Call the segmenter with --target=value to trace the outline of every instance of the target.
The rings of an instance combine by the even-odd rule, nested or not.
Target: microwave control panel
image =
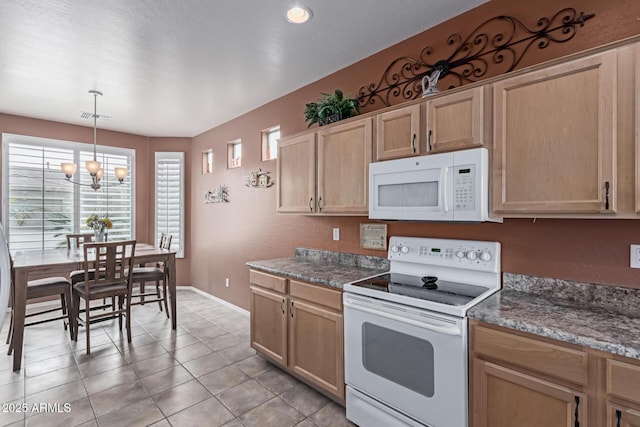
[[[476,177],[476,165],[472,164],[467,165],[457,166],[454,167],[454,181],[453,185],[454,189],[454,206],[456,211],[471,211],[475,210],[476,198],[475,199]]]

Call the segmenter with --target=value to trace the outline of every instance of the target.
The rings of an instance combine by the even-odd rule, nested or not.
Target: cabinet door
[[[498,213],[613,213],[616,207],[615,157],[616,51],[596,55],[499,81],[494,84],[494,127],[495,143],[493,155],[493,210]]]
[[[328,129],[319,131],[318,142],[318,211],[322,213],[368,214],[368,167],[371,160],[372,138],[372,118],[366,118],[341,125],[333,126]]]
[[[278,148],[277,171],[277,213],[312,213],[316,211],[315,187],[316,179],[316,153],[315,132],[294,137],[280,141]]]
[[[485,126],[487,126],[484,108],[484,87],[478,87],[473,89],[462,91],[450,95],[446,95],[427,101],[427,149],[431,152],[446,151],[483,146]]]
[[[570,389],[526,374],[478,359],[473,359],[473,413],[474,427],[541,427],[564,427],[587,426],[586,396],[582,393]]]
[[[283,365],[286,366],[287,362],[287,318],[286,311],[287,301],[286,296],[260,288],[256,286],[250,286],[250,310],[251,314],[250,321],[251,346],[266,356]]]
[[[294,299],[290,303],[289,344],[289,366],[294,372],[340,399],[344,399],[343,327],[343,314],[325,309],[315,305]]]
[[[607,427],[640,427],[640,411],[632,409],[619,405],[609,403],[607,410]]]
[[[377,149],[376,160],[382,160],[412,156],[420,154],[420,105],[413,105],[379,114],[376,118],[376,145]]]

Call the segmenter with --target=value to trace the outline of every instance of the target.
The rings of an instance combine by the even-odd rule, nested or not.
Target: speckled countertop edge
[[[383,273],[389,271],[388,259],[361,255],[302,248],[296,248],[295,256],[280,258],[247,262],[246,265],[254,269],[273,274],[281,275],[286,277],[311,283],[319,284],[341,289],[344,284]]]
[[[504,290],[479,303],[468,312],[469,318],[504,327],[631,358],[640,359],[640,311],[634,303],[640,300],[640,291],[593,284],[576,284],[573,296],[567,289],[574,286],[572,282],[555,283],[553,279],[504,274]],[[603,304],[601,293],[615,297]]]

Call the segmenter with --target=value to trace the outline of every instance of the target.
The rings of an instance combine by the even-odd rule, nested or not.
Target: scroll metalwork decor
[[[209,190],[204,193],[204,204],[213,203],[227,203],[229,202],[228,198],[229,194],[228,187],[223,185],[221,185],[213,190]]]
[[[378,82],[360,88],[357,99],[360,106],[373,105],[379,101],[386,106],[390,106],[393,99],[408,100],[417,98],[422,92],[422,79],[438,69],[440,78],[449,75],[450,88],[479,80],[485,76],[491,65],[499,68],[498,74],[514,70],[532,46],[543,49],[552,43],[566,43],[575,36],[578,26],[582,27],[587,20],[593,18],[595,14],[578,13],[574,8],[564,8],[550,18],[540,18],[534,28],[529,28],[519,19],[509,16],[498,16],[490,19],[481,24],[464,39],[460,33],[454,33],[447,38],[446,44],[453,47],[453,51],[446,59],[432,60],[433,46],[427,46],[421,51],[418,59],[403,57],[395,59],[387,68]],[[488,31],[492,29],[496,32],[493,36]]]

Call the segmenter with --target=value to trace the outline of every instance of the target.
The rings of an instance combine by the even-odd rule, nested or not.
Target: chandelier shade
[[[103,96],[101,92],[94,90],[88,92],[94,96],[94,109],[93,118],[94,122],[93,131],[93,160],[85,161],[85,167],[91,177],[91,183],[87,184],[72,180],[73,175],[77,172],[77,165],[74,163],[61,163],[61,171],[65,174],[66,180],[76,185],[89,186],[96,191],[104,186],[110,186],[110,184],[101,182],[104,175],[104,170],[97,158],[96,148],[97,146],[97,118],[101,117],[97,113],[97,95]],[[117,182],[110,183],[116,185],[122,184],[128,173],[128,169],[124,167],[115,167],[114,172]]]

